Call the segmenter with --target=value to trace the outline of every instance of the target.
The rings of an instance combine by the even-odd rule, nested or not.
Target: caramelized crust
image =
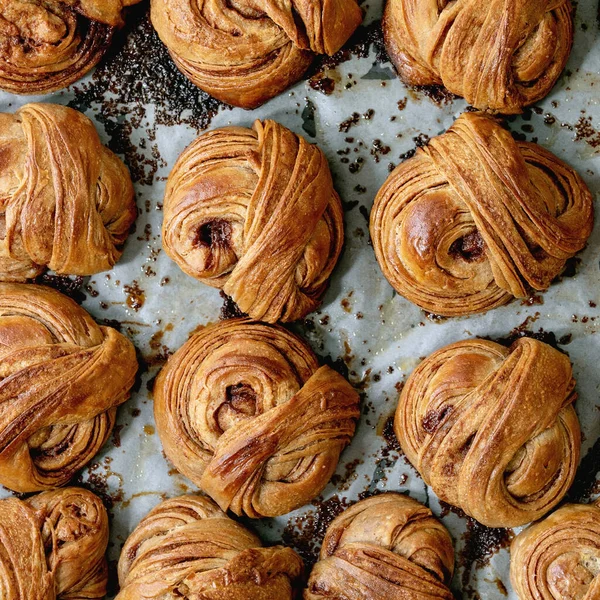
[[[571,365],[566,355],[537,340],[521,337],[509,349],[494,342],[477,339],[454,343],[435,352],[422,362],[410,376],[401,394],[394,422],[394,430],[407,457],[438,496],[489,527],[516,527],[540,518],[560,502],[574,480],[580,453],[580,427],[573,405],[575,396]]]
[[[543,520],[529,527],[518,535],[511,544],[511,561],[510,570],[512,586],[521,600],[594,600],[600,596],[600,507],[598,503],[589,505],[575,504],[567,504]]]
[[[218,129],[202,135],[182,153],[169,176],[164,203],[163,244],[166,253],[188,274],[204,283],[224,290],[237,304],[243,313],[267,322],[290,321],[301,318],[318,307],[340,253],[343,241],[343,214],[339,197],[334,189],[327,161],[320,149],[273,121],[256,122],[253,130],[237,127]]]
[[[451,538],[441,523],[434,517],[429,509],[407,496],[395,493],[385,493],[359,502],[339,515],[329,526],[324,539],[319,561],[313,569],[304,596],[305,600],[333,599],[340,600],[452,600],[453,596],[448,587],[451,579],[454,565],[454,555]]]
[[[81,78],[100,61],[109,47],[115,28],[123,25],[123,8],[141,0],[0,0],[0,88],[16,94],[45,94],[62,89]]]
[[[280,546],[264,548],[259,538],[243,526],[232,520],[211,501],[203,496],[189,495],[162,502],[141,521],[124,545],[119,562],[119,579],[121,590],[116,600],[165,600],[175,598],[196,598],[205,600],[293,600],[303,572],[303,562],[293,550]]]
[[[105,598],[108,576],[105,555],[109,536],[108,519],[106,511],[99,498],[87,490],[72,487],[42,493],[23,501],[16,498],[0,500],[0,590],[3,600],[69,600]]]
[[[388,0],[383,21],[384,40],[389,54],[400,76],[407,84],[421,86],[442,85],[451,92],[466,99],[475,108],[507,114],[515,114],[545,97],[555,84],[567,61],[573,42],[572,4],[570,0],[492,0],[485,2],[478,0]]]
[[[304,342],[281,327],[236,318],[204,328],[175,353],[158,376],[155,387],[155,416],[157,429],[167,456],[179,470],[216,501],[222,509],[256,518],[282,515],[306,504],[321,492],[335,471],[341,451],[351,440],[359,414],[357,394],[345,379],[327,366],[319,367],[316,357]]]
[[[592,195],[578,173],[537,144],[516,141],[496,120],[479,113],[465,113],[458,118],[452,127],[395,169],[377,195],[370,219],[370,229],[376,256],[385,276],[397,292],[424,309],[447,317],[480,313],[507,303],[514,297],[525,298],[534,290],[545,290],[561,272],[566,261],[585,246],[593,225]]]
[[[27,104],[14,114],[0,114],[0,281],[24,281],[34,277],[49,268],[60,274],[89,275],[110,269],[121,256],[123,246],[137,213],[131,180],[125,165],[109,150],[103,146],[91,121],[81,113],[66,107],[50,104]]]
[[[125,337],[112,328],[98,326],[86,312],[70,299],[51,289],[38,285],[0,283],[0,484],[19,492],[32,492],[66,484],[98,451],[107,439],[114,424],[117,406],[126,401],[138,370],[134,347]]]
[[[151,18],[154,26],[177,66],[194,84],[224,102],[247,109],[255,108],[282,92],[301,78],[316,54],[332,55],[339,50],[362,21],[362,12],[355,0],[214,0],[151,0]]]

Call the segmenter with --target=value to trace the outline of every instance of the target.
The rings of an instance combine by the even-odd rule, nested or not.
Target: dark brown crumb
[[[119,448],[121,445],[121,439],[120,435],[122,428],[123,430],[124,425],[115,425],[112,432],[111,436],[112,442],[114,447]]]
[[[357,124],[360,120],[360,113],[354,112],[349,118],[342,122],[339,126],[339,131],[346,133],[349,131],[351,127]]]
[[[389,146],[383,144],[380,139],[375,139],[372,144],[372,146],[370,150],[370,154],[374,157],[376,163],[379,163],[381,159],[381,156],[384,156],[390,153],[391,149]]]
[[[524,306],[543,305],[544,303],[544,299],[542,295],[533,293],[531,296],[521,301],[521,305]]]
[[[335,90],[335,82],[331,77],[326,77],[323,72],[319,72],[311,77],[308,81],[309,86],[313,89],[326,95],[331,95]]]
[[[466,517],[467,525],[467,529],[463,536],[463,547],[458,556],[458,564],[463,567],[462,580],[463,589],[468,590],[472,572],[473,568],[481,568],[487,565],[492,556],[500,550],[509,546],[513,536],[512,530],[502,528],[490,528],[481,524],[471,517]]]
[[[146,299],[145,292],[139,287],[139,283],[135,280],[129,285],[125,285],[123,289],[126,294],[126,304],[132,309],[136,312],[143,307]]]
[[[86,300],[86,295],[83,291],[84,279],[82,276],[68,276],[45,273],[35,278],[34,283],[51,287],[74,300],[79,304]]]
[[[402,453],[402,450],[394,431],[394,415],[390,415],[386,420],[382,432],[382,436],[387,444],[384,449],[386,458],[390,452],[398,453]]]
[[[223,306],[221,307],[219,319],[224,320],[235,318],[240,318],[249,316],[242,312],[232,298],[230,297],[222,291],[220,291],[220,295],[224,302]]]
[[[571,502],[581,503],[589,501],[591,496],[594,496],[600,493],[600,480],[598,480],[600,460],[600,439],[598,439],[583,458],[578,469],[574,482],[568,493],[567,500]]]
[[[318,499],[314,501],[315,509],[297,517],[290,518],[282,534],[282,540],[284,544],[293,548],[303,559],[307,567],[311,567],[318,559],[321,544],[330,523],[349,506],[348,501],[336,495],[327,500]]]
[[[436,85],[430,86],[416,86],[415,90],[421,93],[430,99],[439,106],[447,105],[453,102],[457,97],[442,86]]]
[[[574,139],[577,141],[584,141],[594,149],[600,148],[600,132],[593,127],[591,117],[581,116],[577,123],[574,126],[576,134]]]
[[[360,26],[343,48],[331,57],[324,55],[318,56],[309,71],[309,77],[327,69],[332,69],[345,62],[349,61],[354,57],[363,58],[367,58],[371,49],[374,48],[377,63],[388,63],[389,59],[383,41],[383,37],[380,21],[376,21],[366,26]]]
[[[68,105],[81,111],[94,110],[95,118],[103,124],[110,139],[108,146],[114,151],[123,155],[135,181],[150,185],[161,162],[156,145],[152,145],[153,155],[149,159],[129,141],[133,128],[139,128],[147,117],[147,107],[152,105],[154,112],[154,123],[146,130],[146,138],[151,144],[155,139],[155,125],[186,124],[201,132],[209,126],[214,115],[225,105],[199,89],[179,72],[150,23],[148,2],[130,9],[125,28],[116,35],[108,54],[93,74],[91,83],[73,86],[75,97]]]
[[[337,490],[343,491],[348,490],[349,484],[357,479],[358,475],[356,470],[359,465],[363,464],[363,460],[358,458],[345,465],[344,474],[340,475],[335,474],[331,479],[331,483],[339,489]]]
[[[535,322],[539,317],[539,312],[532,316],[529,316],[519,325],[512,330],[506,337],[494,338],[493,341],[508,347],[512,345],[518,338],[527,337],[536,339],[553,347],[565,353],[560,346],[560,342],[556,337],[555,333],[546,331],[542,327],[536,332],[532,330],[528,329],[530,323]],[[571,339],[562,335],[561,340],[569,340]]]

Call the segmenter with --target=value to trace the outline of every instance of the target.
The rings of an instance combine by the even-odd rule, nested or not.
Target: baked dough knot
[[[492,0],[486,3],[475,0],[389,0],[385,10],[383,28],[386,48],[401,78],[410,85],[424,86],[442,85],[451,92],[466,99],[471,105],[479,109],[509,114],[520,114],[524,107],[535,103],[547,95],[555,84],[566,64],[573,42],[573,25],[571,0]]]
[[[516,527],[532,521],[546,514],[563,498],[574,479],[579,460],[581,437],[579,424],[573,405],[576,396],[570,360],[559,351],[535,339],[521,337],[509,348],[493,342],[477,339],[454,343],[433,353],[416,368],[402,391],[394,422],[394,430],[407,457],[439,497],[489,527]]]
[[[600,508],[598,502],[589,505],[577,504],[567,504],[543,520],[531,526],[519,534],[511,543],[511,562],[510,569],[512,585],[521,600],[552,600],[556,598],[571,598],[579,600],[593,600],[600,597]]]
[[[429,509],[407,496],[389,492],[360,501],[333,520],[325,535],[319,560],[313,568],[304,596],[304,600],[319,600],[323,598],[342,598],[346,600],[400,600],[413,597],[425,600],[452,600],[453,596],[448,587],[451,579],[454,565],[454,552],[450,535]]]
[[[125,7],[136,3],[141,0],[0,0],[0,88],[16,94],[45,94],[64,88],[81,78],[99,62],[109,47],[115,28],[123,25],[123,11]]]
[[[2,283],[0,287],[0,484],[19,492],[37,491],[63,485],[94,456],[107,439],[114,424],[117,407],[127,399],[137,371],[135,349],[129,340],[112,328],[98,326],[86,312],[70,299],[52,289],[37,285]]]
[[[0,281],[24,281],[40,274],[48,268],[60,274],[89,275],[110,269],[121,256],[122,248],[137,213],[131,179],[126,167],[111,151],[103,146],[91,121],[84,115],[70,108],[51,104],[27,104],[13,114],[0,114],[0,162],[2,169],[0,180]]]
[[[467,113],[460,116],[446,133],[434,138],[413,157],[396,168],[378,193],[371,216],[370,230],[377,259],[387,279],[398,292],[425,310],[447,316],[467,315],[482,312],[507,303],[515,297],[526,298],[535,290],[544,290],[563,270],[566,262],[585,246],[593,226],[593,203],[591,193],[577,172],[537,144],[517,141],[494,119],[479,113]]]
[[[119,581],[122,588],[116,600],[160,600],[177,597],[213,600],[293,600],[303,572],[303,562],[293,550],[279,546],[264,548],[259,538],[245,527],[231,519],[210,500],[198,495],[188,495],[162,502],[141,521],[125,543],[119,562]]]
[[[42,493],[24,500],[9,498],[0,501],[0,590],[4,600],[56,600],[104,598],[106,594],[108,571],[105,556],[109,533],[107,512],[99,498],[87,490],[72,487]]]
[[[342,47],[362,21],[362,11],[354,0],[151,0],[152,23],[180,71],[196,85],[218,99],[233,105],[250,109],[255,108],[282,92],[301,78],[317,54],[333,55]]]
[[[210,326],[193,335],[170,359],[159,375],[155,387],[155,417],[158,431],[166,454],[176,468],[216,501],[222,509],[256,518],[282,515],[306,504],[321,492],[335,471],[341,451],[351,440],[359,414],[359,397],[349,383],[329,366],[320,367],[315,356],[304,342],[281,327],[237,319]]]
[[[340,200],[334,189],[327,160],[320,149],[273,121],[256,122],[253,129],[230,127],[212,131],[201,136],[187,148],[177,161],[169,177],[164,201],[163,245],[166,252],[186,273],[204,283],[221,289],[234,300],[242,311],[253,318],[271,322],[297,320],[318,307],[343,245],[343,213]]]

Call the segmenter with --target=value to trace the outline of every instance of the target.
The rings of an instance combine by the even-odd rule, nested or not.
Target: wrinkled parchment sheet
[[[549,291],[526,302],[517,301],[481,316],[453,319],[435,319],[395,293],[382,275],[369,242],[368,217],[375,195],[393,165],[418,144],[446,130],[467,105],[462,99],[436,101],[423,92],[409,89],[396,78],[389,62],[378,59],[378,25],[382,12],[382,0],[368,1],[365,24],[356,37],[376,42],[354,44],[339,65],[323,68],[322,78],[335,89],[328,95],[303,81],[254,112],[220,106],[209,124],[203,106],[218,106],[201,93],[189,95],[190,106],[166,104],[147,90],[148,78],[132,88],[137,76],[152,77],[160,43],[149,33],[145,5],[134,9],[129,27],[117,37],[113,54],[132,52],[132,69],[119,90],[119,76],[105,66],[64,92],[29,99],[0,93],[1,111],[11,111],[28,101],[54,102],[77,107],[93,120],[104,142],[122,156],[134,172],[139,216],[120,263],[110,272],[84,279],[82,305],[100,322],[118,323],[139,349],[143,375],[131,399],[120,409],[116,431],[79,480],[103,496],[111,513],[111,590],[116,591],[114,567],[124,540],[143,516],[161,500],[196,489],[166,461],[154,425],[151,386],[162,362],[200,326],[218,321],[223,301],[218,292],[188,277],[161,250],[160,228],[165,181],[178,155],[208,124],[208,129],[229,125],[251,126],[254,119],[272,118],[319,145],[326,153],[345,208],[346,246],[320,310],[291,328],[308,340],[318,355],[348,369],[350,380],[363,395],[361,420],[352,444],[344,451],[336,475],[316,503],[287,516],[250,523],[269,544],[282,539],[300,549],[305,557],[317,550],[326,524],[345,505],[379,489],[401,491],[428,505],[450,531],[455,542],[457,565],[453,588],[457,598],[513,599],[508,573],[508,543],[515,532],[483,528],[441,503],[402,456],[390,435],[390,420],[403,382],[420,360],[445,344],[475,336],[506,338],[520,331],[553,336],[573,362],[579,397],[576,406],[583,429],[582,465],[570,499],[587,501],[595,492],[596,471],[600,471],[600,335],[600,229],[597,225],[586,249]],[[567,68],[550,95],[522,116],[510,119],[509,128],[524,139],[536,141],[579,170],[599,203],[600,193],[600,43],[597,0],[581,0],[577,7],[575,44]],[[101,78],[110,70],[117,84],[102,91]],[[339,129],[355,112],[359,115],[345,132]],[[156,73],[165,76],[157,62]],[[175,77],[173,89],[182,81]]]

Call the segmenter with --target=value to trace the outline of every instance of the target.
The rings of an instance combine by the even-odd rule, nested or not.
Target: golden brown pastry
[[[156,380],[154,406],[157,429],[167,456],[179,470],[216,501],[222,509],[256,518],[282,515],[306,504],[321,492],[335,471],[341,451],[351,440],[359,414],[359,397],[347,381],[328,366],[319,367],[316,357],[304,342],[281,327],[235,318],[207,327],[195,334],[169,360]]]
[[[127,399],[137,371],[137,364],[134,347],[125,337],[112,328],[98,326],[87,313],[69,298],[50,288],[35,285],[3,283],[0,287],[0,484],[19,492],[37,491],[66,484],[97,452],[107,439],[114,424],[117,407]]]
[[[397,292],[424,309],[445,316],[467,315],[486,311],[507,303],[514,297],[525,298],[534,290],[544,290],[563,269],[566,261],[585,246],[593,225],[592,194],[576,172],[542,147],[529,142],[518,142],[494,119],[479,113],[467,113],[460,116],[452,127],[395,169],[377,195],[370,221],[370,229],[376,256],[385,276]]]
[[[141,0],[0,0],[0,89],[19,94],[45,94],[64,88],[82,77],[99,62],[109,47],[114,30],[123,25],[123,8]]]
[[[557,80],[567,61],[573,42],[572,4],[570,0],[491,0],[485,3],[478,0],[388,0],[384,14],[383,29],[386,48],[401,78],[410,85],[442,85],[452,93],[463,97],[476,108],[508,114],[520,113],[524,107],[535,103],[547,95]]]
[[[342,47],[362,21],[362,12],[355,0],[211,0],[151,0],[151,18],[154,26],[178,68],[196,85],[218,99],[233,105],[249,109],[255,108],[282,92],[301,78],[317,53],[332,55]]]
[[[538,519],[552,509],[564,496],[574,479],[580,452],[580,427],[573,405],[576,397],[570,362],[566,355],[535,339],[520,338],[509,348],[487,340],[474,339],[451,344],[435,352],[423,361],[410,376],[401,394],[394,421],[394,430],[406,456],[438,496],[489,527],[515,527]]]
[[[0,500],[0,597],[4,600],[81,600],[105,597],[108,577],[105,555],[109,536],[108,519],[105,508],[99,498],[85,489],[71,487],[42,493],[24,500],[13,498]]]
[[[119,579],[121,590],[116,600],[163,600],[169,598],[195,598],[205,600],[293,600],[303,570],[303,562],[293,550],[280,546],[265,548],[257,536],[241,525],[231,519],[210,500],[200,495],[188,495],[162,502],[143,519],[125,543],[119,562]]]
[[[447,531],[425,506],[405,495],[394,493],[387,493],[358,502],[334,519],[328,528],[323,543],[319,560],[313,569],[304,596],[305,600],[333,599],[339,600],[453,600],[453,595],[448,588],[454,565],[454,555],[452,541]]]
[[[253,318],[271,322],[296,320],[316,309],[341,251],[343,240],[343,214],[339,197],[334,189],[327,161],[320,149],[273,121],[256,122],[253,129],[231,127],[214,130],[199,137],[180,156],[169,177],[164,203],[163,246],[167,254],[189,275],[207,284],[224,290],[237,304],[242,311]]]
[[[24,281],[40,274],[48,268],[60,274],[89,275],[110,269],[121,256],[123,245],[137,214],[131,180],[126,167],[112,152],[103,146],[91,121],[81,113],[66,107],[50,104],[27,104],[14,114],[0,113],[0,154],[3,166],[0,176],[0,281]]]
[[[519,534],[512,542],[510,572],[512,585],[520,600],[597,600],[600,596],[600,507],[597,503],[588,505],[576,504],[567,504],[543,520],[531,526]]]

